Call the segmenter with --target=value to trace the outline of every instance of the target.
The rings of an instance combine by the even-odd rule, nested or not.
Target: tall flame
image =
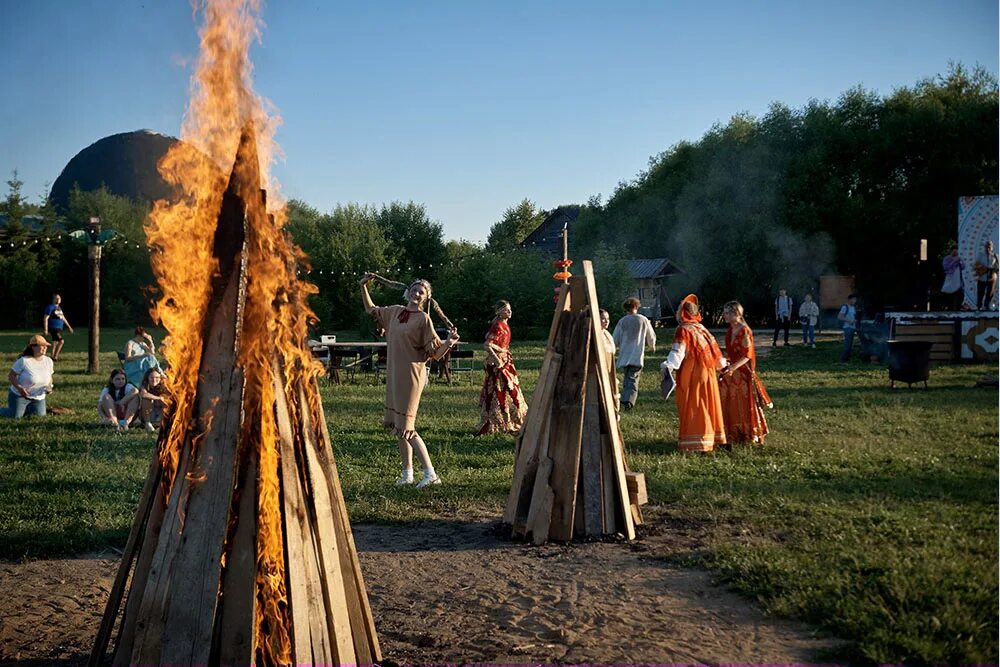
[[[167,385],[174,399],[169,432],[161,436],[159,451],[166,495],[171,491],[185,440],[190,434],[212,276],[220,270],[211,250],[228,174],[245,128],[255,137],[260,173],[245,183],[259,182],[267,190],[269,214],[248,217],[243,259],[247,270],[246,302],[237,361],[245,379],[245,405],[258,413],[245,415],[242,439],[257,448],[259,466],[257,548],[256,650],[260,662],[289,663],[290,655],[280,499],[278,438],[273,409],[272,357],[277,350],[288,392],[299,381],[321,372],[303,345],[310,313],[303,302],[316,288],[297,279],[296,266],[303,258],[281,230],[286,215],[268,170],[278,152],[273,133],[281,121],[268,102],[254,93],[249,49],[262,30],[259,0],[206,0],[195,8],[202,13],[201,47],[181,137],[159,164],[160,174],[178,190],[174,202],[157,201],[147,226],[147,240],[153,249],[152,264],[161,291],[151,315],[169,331],[164,351],[170,370]]]

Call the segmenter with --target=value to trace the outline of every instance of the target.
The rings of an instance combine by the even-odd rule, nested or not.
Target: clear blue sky
[[[285,0],[265,4],[263,41],[253,51],[256,91],[275,103],[285,121],[277,136],[286,158],[275,170],[285,196],[302,199],[323,211],[345,202],[375,203],[412,200],[426,204],[430,216],[444,225],[446,237],[483,240],[504,209],[527,197],[544,209],[610,194],[619,181],[630,179],[646,167],[649,158],[681,140],[696,140],[713,125],[743,111],[761,116],[773,100],[798,108],[811,99],[832,100],[856,84],[883,94],[947,71],[949,60],[998,71],[998,8],[996,0],[856,0],[588,2],[445,0],[345,2]],[[75,153],[106,135],[145,128],[177,136],[187,101],[189,75],[197,52],[196,23],[186,0],[0,0],[0,176],[17,169],[30,199],[35,202]]]

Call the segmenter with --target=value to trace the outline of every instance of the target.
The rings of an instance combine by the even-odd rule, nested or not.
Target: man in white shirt
[[[637,312],[641,302],[635,297],[626,300],[623,305],[626,313],[617,323],[613,335],[613,339],[619,351],[616,366],[624,371],[624,378],[621,394],[621,410],[633,409],[637,399],[639,379],[643,368],[645,347],[649,346],[655,352],[656,336],[649,319]]]
[[[780,330],[784,329],[784,345],[789,346],[789,334],[793,303],[792,298],[788,296],[785,289],[780,289],[778,296],[775,301],[775,328],[772,346],[776,346]]]
[[[975,272],[977,276],[977,309],[982,310],[990,310],[994,299],[998,270],[998,256],[993,250],[993,243],[990,239],[984,243],[984,249],[977,254],[975,265]]]
[[[807,293],[799,309],[799,317],[802,328],[803,340],[803,345],[810,345],[814,349],[816,348],[815,341],[815,326],[817,325],[820,312],[818,305],[813,300],[812,295]]]

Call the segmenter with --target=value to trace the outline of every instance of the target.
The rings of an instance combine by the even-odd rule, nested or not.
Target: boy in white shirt
[[[645,347],[649,346],[655,352],[656,336],[649,319],[637,312],[641,301],[633,297],[626,300],[623,306],[627,313],[617,322],[613,335],[613,340],[618,349],[618,354],[616,366],[624,371],[624,379],[621,392],[621,410],[633,409],[637,400],[639,379],[643,368]]]

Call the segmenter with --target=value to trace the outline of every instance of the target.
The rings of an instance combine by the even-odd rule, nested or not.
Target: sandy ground
[[[706,572],[667,565],[661,555],[698,548],[700,530],[651,511],[641,540],[633,544],[605,542],[537,547],[511,542],[496,523],[433,522],[400,526],[355,526],[355,536],[385,659],[396,663],[551,663],[800,663],[820,660],[819,650],[837,647],[837,641],[800,624],[770,618],[747,599],[712,585]],[[0,663],[27,665],[84,665],[118,564],[112,553],[103,557],[1,564],[0,574]]]

